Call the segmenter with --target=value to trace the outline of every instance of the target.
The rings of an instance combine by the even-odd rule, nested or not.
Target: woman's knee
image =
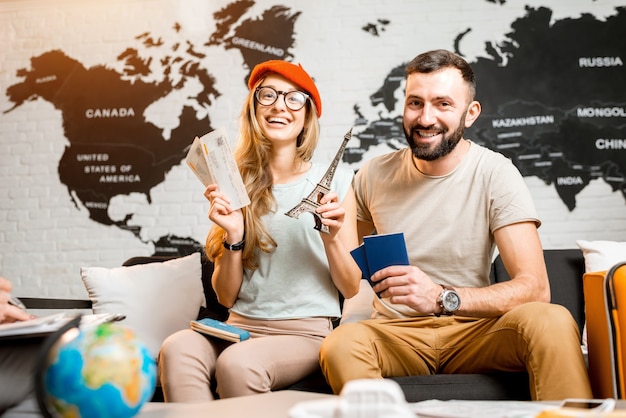
[[[192,347],[196,347],[199,341],[199,336],[197,332],[190,330],[181,330],[167,337],[162,343],[159,354],[159,358],[163,358],[167,359],[171,358],[175,358],[181,354],[189,351]],[[200,340],[204,338],[200,336]]]
[[[175,333],[166,338],[162,344],[158,357],[158,369],[169,368],[186,369],[190,368],[203,369],[210,371],[214,368],[215,359],[219,353],[220,349],[218,344],[213,343],[201,334],[191,330],[183,330]]]
[[[233,351],[226,350],[219,355],[216,361],[216,377],[221,378],[227,378],[239,376],[241,378],[243,378],[244,371],[250,368],[249,362],[252,356],[252,355],[243,356],[239,355],[233,355]]]
[[[235,350],[225,350],[217,359],[215,371],[215,378],[217,382],[217,391],[221,398],[226,398],[249,395],[259,393],[265,393],[271,391],[271,381],[266,366],[254,360],[254,354],[249,353],[243,355]]]
[[[158,356],[159,358],[159,363],[166,361],[166,362],[171,359],[175,359],[185,345],[183,341],[185,338],[184,334],[182,334],[186,331],[180,331],[170,335],[165,339],[161,345]]]

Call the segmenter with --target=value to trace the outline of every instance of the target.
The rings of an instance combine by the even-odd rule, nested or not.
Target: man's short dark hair
[[[407,64],[405,68],[406,76],[415,73],[430,73],[441,69],[450,67],[458,69],[461,72],[463,80],[469,85],[471,95],[470,100],[474,99],[476,88],[476,82],[473,70],[469,64],[460,56],[448,50],[439,49],[430,51],[420,54]]]

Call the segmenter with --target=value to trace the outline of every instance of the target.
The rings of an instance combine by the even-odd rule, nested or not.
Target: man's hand
[[[436,313],[440,313],[441,309],[437,302],[437,300],[442,290],[442,286],[433,282],[428,275],[415,266],[391,266],[378,271],[371,276],[371,280],[376,283],[373,287],[374,292],[378,293],[383,298],[390,297],[390,302],[397,304],[403,304],[414,310],[425,314]]]

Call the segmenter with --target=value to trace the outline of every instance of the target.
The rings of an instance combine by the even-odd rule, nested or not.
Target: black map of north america
[[[187,79],[196,79],[203,88],[193,99],[194,104],[208,108],[221,93],[215,87],[215,81],[206,62],[202,47],[218,47],[239,50],[249,70],[266,59],[290,59],[294,38],[294,24],[299,15],[282,6],[273,6],[254,19],[240,18],[255,2],[242,0],[232,3],[213,15],[218,28],[200,48],[174,35],[169,43],[148,33],[136,36],[141,48],[128,48],[117,56],[123,67],[122,73],[106,66],[86,67],[60,50],[49,51],[31,59],[30,68],[19,69],[17,76],[23,80],[7,88],[6,94],[14,106],[4,112],[12,111],[26,102],[40,98],[52,104],[62,113],[64,133],[69,142],[58,164],[59,179],[68,189],[69,195],[77,206],[81,203],[89,212],[90,220],[128,230],[140,238],[140,227],[131,225],[132,213],[115,222],[108,213],[111,198],[136,192],[145,194],[150,203],[150,191],[164,181],[166,174],[183,160],[194,137],[212,130],[211,119],[199,118],[195,106],[183,106],[176,127],[165,137],[163,130],[146,119],[144,113],[150,105],[174,91],[183,88]],[[198,244],[189,239],[167,236],[156,244],[167,252]],[[157,71],[164,76],[161,81],[148,81]],[[172,29],[179,34],[182,28],[176,23]]]

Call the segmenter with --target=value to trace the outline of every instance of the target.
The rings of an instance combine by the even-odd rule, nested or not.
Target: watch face
[[[442,303],[443,306],[446,311],[451,312],[455,311],[459,308],[460,304],[460,299],[458,295],[455,291],[448,291],[444,293]]]

